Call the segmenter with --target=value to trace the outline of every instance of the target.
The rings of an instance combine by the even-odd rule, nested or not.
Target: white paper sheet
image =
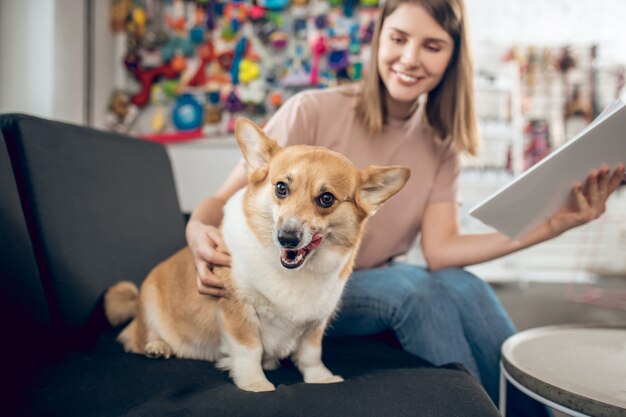
[[[609,105],[603,112],[578,135],[554,151],[510,183],[470,210],[470,214],[484,223],[511,237],[515,238],[544,222],[567,202],[571,195],[573,185],[578,181],[583,182],[591,170],[606,164],[612,169],[619,163],[626,163],[626,107],[622,101],[618,100]]]

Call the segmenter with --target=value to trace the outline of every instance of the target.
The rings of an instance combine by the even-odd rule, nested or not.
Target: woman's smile
[[[395,69],[392,67],[391,71],[396,77],[399,82],[408,86],[413,86],[426,78],[423,76],[419,76],[408,73],[401,70]]]

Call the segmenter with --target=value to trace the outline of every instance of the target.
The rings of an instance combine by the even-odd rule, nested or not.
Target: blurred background
[[[145,0],[0,0],[0,112],[23,112],[57,120],[92,126],[163,143],[171,158],[182,212],[189,213],[201,198],[212,193],[240,157],[232,136],[232,121],[241,114],[263,124],[289,96],[300,90],[358,81],[366,70],[374,19],[378,12],[378,0],[209,1]],[[468,215],[469,209],[576,135],[608,105],[624,95],[626,60],[626,2],[621,0],[466,0],[475,64],[476,101],[484,145],[479,158],[466,158],[461,187],[461,224],[464,231],[478,232],[490,229]],[[624,321],[626,317],[626,194],[619,190],[611,200],[605,217],[555,239],[501,259],[469,268],[496,287],[520,328],[571,321]],[[417,244],[408,259],[414,262],[422,262]]]

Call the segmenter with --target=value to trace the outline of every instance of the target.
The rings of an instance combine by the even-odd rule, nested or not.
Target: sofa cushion
[[[180,212],[170,164],[165,149],[160,145],[98,130],[51,121],[24,115],[5,115],[1,120],[3,134],[6,141],[39,269],[53,321],[62,328],[73,330],[85,328],[105,289],[122,279],[140,282],[154,265],[185,245],[183,217]]]
[[[122,346],[113,339],[119,328],[100,336],[95,349],[74,353],[41,373],[22,399],[25,404],[19,414],[54,416],[129,416],[133,415],[241,416],[316,416],[499,416],[497,410],[478,382],[459,366],[435,367],[377,338],[330,338],[324,342],[324,359],[329,369],[345,378],[344,382],[336,384],[304,384],[300,373],[289,363],[275,371],[267,372],[268,378],[278,387],[274,393],[245,393],[234,386],[226,373],[218,371],[211,362],[178,359],[158,360],[123,352]]]

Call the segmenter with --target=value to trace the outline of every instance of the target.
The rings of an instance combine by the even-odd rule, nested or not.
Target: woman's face
[[[380,35],[378,56],[377,61],[380,76],[386,88],[386,102],[389,115],[398,118],[406,117],[417,97],[432,90],[441,80],[451,59],[454,47],[453,38],[428,14],[424,8],[416,4],[403,3],[384,20]]]

